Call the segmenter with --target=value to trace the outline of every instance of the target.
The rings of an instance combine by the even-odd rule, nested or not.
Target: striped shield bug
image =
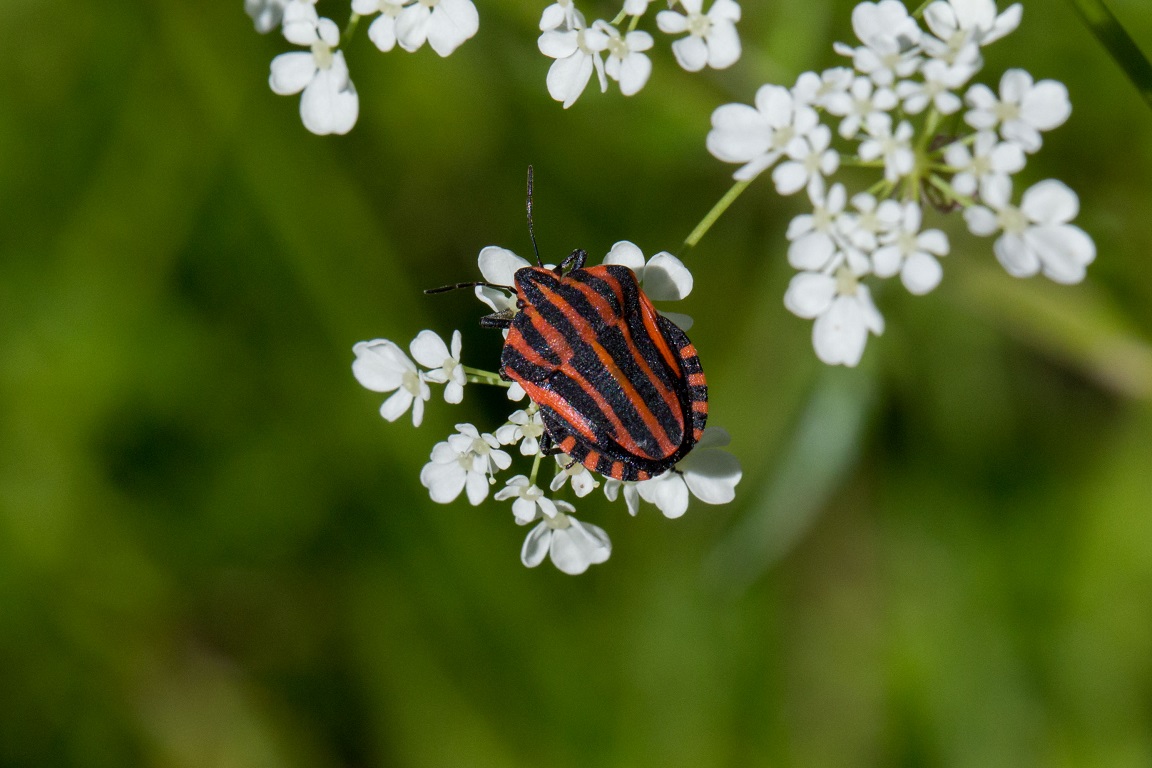
[[[540,258],[532,226],[532,171],[529,167],[527,208],[529,231],[538,264],[521,267],[514,273],[514,286],[497,286],[484,282],[464,283],[428,291],[436,292],[481,284],[516,292],[516,309],[482,317],[481,326],[508,330],[501,356],[500,377],[518,383],[538,407],[546,432],[541,441],[542,453],[565,453],[595,472],[618,480],[641,481],[659,475],[678,463],[702,437],[707,417],[707,384],[696,350],[683,331],[656,311],[631,268],[614,264],[585,267],[586,252],[577,248],[556,268],[545,267]]]

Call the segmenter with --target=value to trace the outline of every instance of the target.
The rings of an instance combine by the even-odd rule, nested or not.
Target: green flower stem
[[[971,198],[957,193],[949,182],[934,173],[930,173],[927,177],[928,183],[942,192],[947,198],[967,207],[974,205],[975,201]]]
[[[862,160],[857,156],[848,156],[840,158],[840,167],[878,168],[883,168],[885,163],[881,160],[866,161]]]
[[[496,373],[491,372],[466,366],[462,366],[469,383],[480,383],[504,387],[510,387],[511,383],[504,380]]]
[[[885,179],[881,179],[871,186],[866,192],[872,195],[878,199],[885,199],[891,194],[893,187],[891,183]]]
[[[358,13],[353,12],[350,16],[346,27],[341,36],[341,46],[346,45],[349,43],[357,28],[361,17]]]
[[[543,454],[538,450],[535,455],[529,479],[530,485],[535,485],[537,480],[539,470]]]
[[[934,0],[924,0],[911,14],[911,16],[917,19],[921,18],[924,12],[927,7]]]
[[[1085,23],[1135,86],[1147,104],[1152,108],[1152,64],[1133,39],[1107,7],[1102,0],[1069,0],[1080,15]]]
[[[694,247],[719,218],[750,184],[750,181],[740,181],[733,185],[728,191],[713,207],[699,224],[693,229],[684,242],[684,250]]]

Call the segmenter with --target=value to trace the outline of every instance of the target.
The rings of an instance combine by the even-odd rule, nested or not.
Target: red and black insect
[[[538,266],[525,266],[514,273],[515,286],[492,286],[516,291],[518,311],[493,314],[481,319],[482,326],[509,330],[501,357],[500,376],[520,384],[539,409],[546,431],[541,448],[545,454],[563,452],[592,470],[619,480],[642,481],[670,469],[691,450],[702,435],[707,417],[707,383],[696,351],[684,332],[656,311],[630,268],[620,265],[585,266],[586,252],[577,248],[555,269],[544,268],[537,253]],[[529,168],[528,207],[529,232],[536,249],[531,216],[532,176]],[[438,291],[488,283],[466,283],[433,290]]]

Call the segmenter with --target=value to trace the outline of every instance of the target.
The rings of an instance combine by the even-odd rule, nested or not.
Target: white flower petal
[[[1071,106],[1066,88],[1062,83],[1052,80],[1043,80],[1033,86],[1023,97],[1020,103],[1021,118],[1039,130],[1050,130],[1064,123],[1071,113]]]
[[[688,488],[682,476],[673,471],[669,471],[659,477],[638,483],[637,488],[641,497],[658,507],[664,516],[673,519],[680,517],[686,512],[689,502],[689,495]]]
[[[451,356],[447,345],[439,335],[430,330],[422,330],[410,344],[410,352],[416,361],[427,368],[440,368]]]
[[[802,318],[815,318],[828,310],[836,293],[836,280],[832,276],[810,272],[802,272],[793,277],[785,294],[784,302],[789,311]]]
[[[352,348],[357,357],[352,366],[353,373],[358,382],[367,389],[378,392],[389,392],[401,386],[405,372],[417,370],[413,364],[396,344],[387,340],[376,340],[368,342],[359,342]]]
[[[487,496],[489,490],[490,484],[486,475],[478,472],[468,472],[465,485],[466,490],[466,494],[470,504],[477,507]]]
[[[429,463],[424,466],[420,474],[420,483],[429,490],[430,497],[434,502],[444,504],[453,502],[465,487],[468,473],[456,461],[448,464]]]
[[[300,92],[311,82],[317,71],[314,59],[310,52],[289,52],[277,56],[272,60],[270,68],[269,86],[273,92],[279,95],[291,95]]]
[[[692,274],[680,259],[667,252],[660,252],[653,256],[645,268],[643,282],[645,291],[651,299],[659,301],[670,301],[684,299],[691,293],[694,283]]]
[[[348,73],[342,50],[333,53],[332,65],[327,69],[320,69],[304,91],[301,98],[300,113],[304,126],[311,132],[318,135],[345,134],[354,126],[358,117],[359,105],[358,95],[353,84],[348,78]]]
[[[590,78],[594,67],[593,56],[578,51],[570,56],[556,60],[550,67],[546,79],[546,83],[549,94],[554,100],[562,102],[564,108],[570,107],[582,93]]]
[[[551,559],[558,569],[569,575],[577,575],[586,571],[591,564],[601,563],[607,560],[611,552],[611,547],[606,533],[595,525],[583,524],[570,517],[570,527],[554,530],[549,550]]]
[[[514,277],[516,272],[523,267],[531,266],[529,262],[506,248],[495,246],[488,246],[482,249],[478,257],[478,265],[484,280],[495,285],[512,287],[515,283]]]
[[[772,138],[772,129],[761,112],[751,106],[742,104],[725,104],[713,111],[711,119],[713,130],[709,132],[706,141],[709,152],[718,159],[727,162],[746,162],[767,152],[771,146]]]
[[[541,522],[530,531],[525,540],[522,548],[521,557],[522,563],[528,567],[536,567],[542,562],[548,553],[549,547],[552,537],[552,531],[546,522]]]
[[[406,51],[413,52],[420,48],[427,39],[428,27],[432,12],[427,6],[419,2],[404,7],[396,19],[396,32],[398,44]]]
[[[1077,227],[1066,225],[1034,227],[1029,229],[1024,233],[1023,238],[1028,247],[1038,255],[1041,261],[1043,274],[1058,283],[1071,284],[1080,282],[1085,278],[1086,266],[1094,260],[1096,254],[1094,242],[1087,234]]]
[[[712,68],[718,70],[727,68],[739,60],[741,53],[741,43],[735,25],[729,22],[722,21],[718,22],[714,21],[707,39],[708,57],[708,65]]]
[[[673,53],[680,66],[687,71],[694,72],[702,70],[708,62],[709,58],[708,46],[703,39],[695,36],[689,36],[675,41],[672,45]]]
[[[909,291],[915,295],[923,295],[934,289],[941,282],[943,271],[940,262],[932,256],[922,252],[917,252],[908,257],[901,271],[901,278],[903,283]]]
[[[390,52],[397,43],[395,17],[383,13],[371,23],[368,30],[369,38],[381,52]]]
[[[1031,221],[1041,224],[1064,224],[1075,218],[1079,210],[1078,198],[1074,191],[1058,180],[1048,179],[1037,183],[1023,193],[1020,209]]]
[[[427,34],[430,47],[441,57],[447,57],[461,44],[475,35],[478,30],[479,20],[477,10],[471,0],[439,0],[433,10],[429,21]]]
[[[612,264],[625,266],[631,269],[640,276],[645,268],[645,260],[642,250],[630,241],[619,241],[613,245],[603,261],[604,264]]]
[[[695,497],[708,504],[723,504],[731,502],[735,497],[735,487],[742,478],[742,471],[738,460],[732,454],[718,449],[702,450],[698,446],[695,452],[689,456],[695,459],[684,469],[684,477],[687,487]]]
[[[622,94],[626,96],[633,95],[643,88],[650,76],[652,65],[648,56],[638,53],[633,53],[623,60],[618,78]]]
[[[667,10],[658,12],[656,16],[657,25],[660,30],[667,34],[678,34],[687,31],[688,27],[688,21],[687,17],[674,11]]]
[[[554,59],[559,59],[569,57],[578,51],[579,32],[575,30],[566,30],[564,31],[552,31],[544,32],[538,39],[538,48],[543,55]]]
[[[862,356],[868,333],[863,312],[855,297],[841,296],[834,299],[828,310],[817,318],[813,327],[813,345],[818,358],[827,364],[842,364],[852,368],[858,364]]]
[[[1019,236],[1005,233],[995,241],[993,248],[998,260],[1008,273],[1015,277],[1029,277],[1034,275],[1040,270],[1040,261],[1035,251],[1028,247],[1024,240]]]
[[[401,387],[386,400],[382,405],[380,409],[380,413],[382,417],[391,422],[396,420],[408,410],[413,404],[415,399],[411,392],[406,389]]]

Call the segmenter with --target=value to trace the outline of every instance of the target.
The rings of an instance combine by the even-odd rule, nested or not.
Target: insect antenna
[[[509,290],[508,286],[497,285],[484,281],[474,281],[470,282],[463,282],[424,290],[424,294],[436,294],[458,289],[481,286],[494,288],[504,290]]]
[[[534,233],[533,218],[532,207],[533,209],[533,183],[534,177],[533,166],[529,165],[527,173],[527,197],[526,204],[528,231],[535,255],[539,266],[543,266]]]

